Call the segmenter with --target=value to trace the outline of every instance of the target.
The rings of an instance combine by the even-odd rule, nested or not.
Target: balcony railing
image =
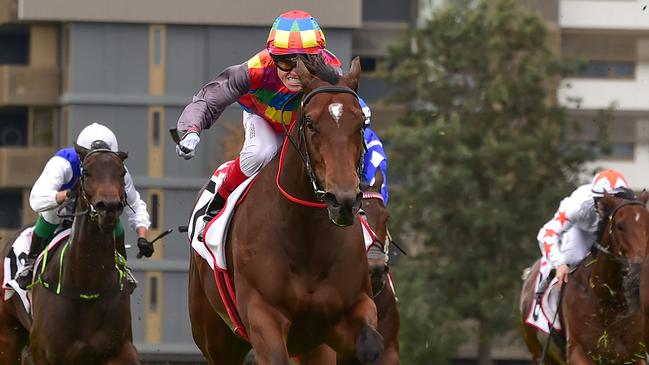
[[[0,0],[0,24],[14,22],[17,20],[17,0]]]
[[[17,105],[35,106],[56,105],[59,101],[59,93],[60,73],[58,69],[54,68],[44,68],[28,66],[6,65],[0,65],[0,106]]]
[[[41,173],[44,166],[48,159],[54,154],[54,148],[30,148],[8,147],[4,147],[0,149],[0,188],[18,188],[31,187]]]

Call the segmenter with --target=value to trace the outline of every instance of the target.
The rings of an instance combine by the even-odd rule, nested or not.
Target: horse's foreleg
[[[383,338],[376,329],[377,323],[377,313],[375,304],[369,296],[363,294],[359,301],[353,306],[349,315],[335,327],[335,336],[337,340],[334,347],[338,354],[338,364],[353,362],[353,355],[362,365],[376,365],[381,364],[384,350]]]
[[[21,354],[27,342],[27,333],[18,320],[17,320],[11,315],[6,307],[11,303],[6,301],[0,308],[0,364],[10,364],[14,365],[21,364]]]
[[[116,356],[112,357],[105,362],[104,365],[139,365],[140,363],[138,357],[137,352],[134,346],[131,342],[125,342]]]
[[[568,364],[573,365],[595,365],[595,362],[587,356],[580,344],[570,343],[569,340],[567,348],[567,352]]]
[[[336,365],[336,353],[330,347],[325,345],[322,345],[317,348],[306,355],[299,358],[299,365]]]
[[[258,297],[253,299],[248,303],[247,312],[250,341],[255,352],[255,364],[266,365],[289,365],[290,361],[286,343],[291,323],[281,312]]]
[[[398,349],[394,346],[388,346],[390,347],[386,347],[384,351],[382,365],[399,365],[400,363],[399,357],[399,353]]]

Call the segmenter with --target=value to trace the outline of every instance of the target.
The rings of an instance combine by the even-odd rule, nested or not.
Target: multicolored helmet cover
[[[274,55],[303,54],[318,54],[325,48],[326,44],[325,36],[317,22],[309,13],[298,10],[294,10],[282,14],[274,20],[267,42],[267,48],[270,53]]]
[[[613,193],[616,189],[623,188],[628,188],[628,184],[624,176],[620,172],[610,169],[599,172],[595,177],[592,182],[592,192],[594,196],[599,197],[603,196],[605,192],[606,193]]]

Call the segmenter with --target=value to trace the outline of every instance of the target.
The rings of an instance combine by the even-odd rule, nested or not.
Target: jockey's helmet
[[[628,189],[628,184],[626,179],[620,172],[610,169],[609,169],[598,172],[593,179],[592,184],[591,190],[594,197],[602,197],[606,193],[614,193],[621,188]]]
[[[98,141],[102,141],[106,143],[109,147],[111,151],[116,152],[118,151],[118,145],[116,137],[112,131],[104,125],[97,123],[92,123],[84,128],[80,133],[77,139],[77,143],[78,145],[87,149],[91,149],[93,142]]]
[[[326,44],[325,36],[316,20],[308,12],[297,10],[293,10],[282,14],[275,20],[270,31],[267,42],[267,48],[270,54],[276,56],[300,54],[319,54],[325,48]]]

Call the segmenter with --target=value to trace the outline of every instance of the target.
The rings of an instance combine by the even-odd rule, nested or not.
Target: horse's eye
[[[616,229],[620,231],[624,231],[625,230],[625,226],[622,224],[616,224]]]
[[[306,126],[309,130],[314,132],[316,131],[312,121],[308,116],[305,120]]]

